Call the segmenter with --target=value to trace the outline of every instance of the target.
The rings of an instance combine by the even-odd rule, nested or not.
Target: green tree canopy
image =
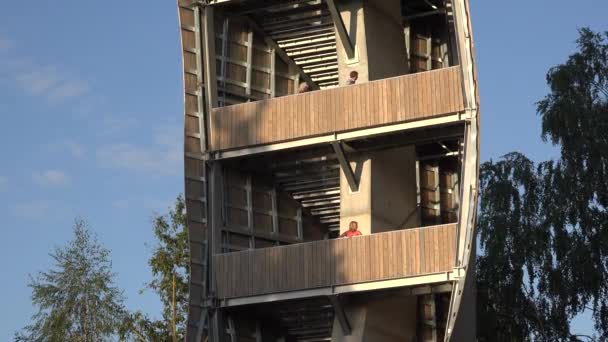
[[[149,261],[154,279],[148,283],[148,287],[156,291],[159,295],[163,304],[163,316],[167,322],[171,322],[173,307],[173,282],[175,276],[175,297],[180,335],[183,334],[188,305],[188,286],[189,254],[188,235],[186,223],[185,204],[183,197],[179,195],[176,200],[173,208],[165,215],[153,217],[154,232],[158,243]]]
[[[114,284],[114,275],[112,271],[109,251],[102,246],[90,232],[84,220],[76,220],[74,227],[74,237],[65,246],[55,248],[50,255],[55,263],[53,269],[38,274],[30,283],[33,304],[38,307],[37,313],[33,315],[31,323],[14,336],[17,341],[72,341],[76,342],[103,341],[117,335],[125,313],[122,293]]]
[[[163,321],[154,321],[140,314],[134,318],[134,324],[150,339],[167,341],[172,340],[173,332],[173,316],[175,312],[176,338],[182,341],[185,334],[188,305],[188,291],[189,249],[185,210],[185,203],[181,194],[176,200],[174,205],[166,215],[157,215],[153,217],[153,228],[157,243],[148,262],[154,278],[145,286],[158,294],[163,305]]]
[[[189,247],[186,223],[185,202],[181,195],[176,198],[174,205],[167,214],[153,216],[152,222],[156,242],[151,257],[147,260],[154,278],[146,284],[146,288],[154,291],[159,297],[163,305],[162,320],[154,320],[148,315],[139,311],[132,313],[125,317],[121,330],[122,334],[140,341],[162,341],[183,340],[185,335],[188,305]],[[173,317],[175,313],[175,336],[173,329]]]
[[[481,165],[480,188],[480,208],[478,224],[480,251],[477,263],[478,271],[478,336],[481,341],[577,341],[608,340],[608,181],[608,33],[595,33],[588,29],[581,29],[576,52],[564,63],[550,69],[546,77],[551,92],[538,103],[537,110],[542,122],[542,137],[560,148],[560,159],[535,163],[518,153],[510,153],[497,162],[490,161]],[[571,325],[572,319],[583,312],[591,312],[595,325],[595,331],[592,336],[573,334]]]

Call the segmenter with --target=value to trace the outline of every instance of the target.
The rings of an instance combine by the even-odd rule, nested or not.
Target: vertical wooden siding
[[[259,101],[240,104],[212,109],[211,115],[211,150],[222,150],[260,144],[266,144],[329,133],[415,120],[457,112],[464,110],[459,67],[458,66],[354,85]]]
[[[215,255],[213,259],[217,273],[214,278],[217,282],[219,298],[231,298],[356,283],[401,278],[419,275],[451,271],[454,264],[455,244],[455,224],[449,224],[429,227],[403,230],[345,239],[326,240],[278,247]]]

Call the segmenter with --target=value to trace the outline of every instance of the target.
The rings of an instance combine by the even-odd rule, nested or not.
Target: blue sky
[[[124,289],[128,307],[159,316],[160,304],[152,294],[137,293],[150,278],[146,262],[153,243],[150,218],[154,212],[164,212],[183,189],[182,166],[182,102],[178,27],[175,1],[110,1],[43,0],[35,2],[5,1],[0,3],[0,143],[0,214],[2,218],[0,246],[0,303],[0,340],[10,340],[14,331],[25,325],[33,312],[27,276],[50,266],[48,251],[69,239],[74,218],[83,217],[89,222],[103,244],[111,249],[118,285]],[[549,67],[563,61],[573,51],[578,27],[587,25],[596,30],[608,30],[606,1],[516,1],[504,2],[471,0],[481,89],[482,121],[482,161],[514,150],[524,152],[537,161],[557,156],[555,149],[539,140],[540,127],[534,104],[546,93],[545,74]],[[577,330],[586,331],[592,326],[584,318],[577,321]]]

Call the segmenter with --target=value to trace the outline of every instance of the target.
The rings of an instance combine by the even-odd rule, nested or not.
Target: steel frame
[[[246,297],[220,299],[220,306],[225,308],[256,304],[257,303],[267,303],[305,298],[326,297],[344,294],[349,294],[380,290],[412,287],[429,286],[433,286],[439,284],[451,284],[463,275],[463,270],[455,269],[453,271],[405,278],[347,285],[341,285],[311,289]]]

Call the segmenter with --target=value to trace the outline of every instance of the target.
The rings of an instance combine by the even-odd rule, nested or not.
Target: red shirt
[[[353,231],[349,230],[346,233],[346,237],[348,237],[359,236],[363,234],[359,231],[357,230]]]

